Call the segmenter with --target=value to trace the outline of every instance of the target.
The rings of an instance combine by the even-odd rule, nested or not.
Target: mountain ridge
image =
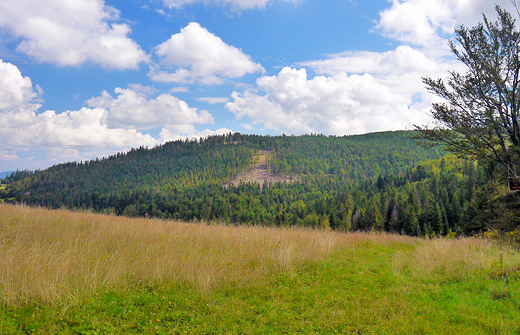
[[[271,136],[232,134],[215,136],[193,141],[176,141],[152,148],[142,147],[108,157],[80,163],[75,162],[60,164],[10,183],[0,196],[11,201],[53,208],[87,209],[99,212],[130,216],[146,216],[193,221],[218,221],[236,224],[251,224],[297,226],[344,230],[358,230],[377,229],[416,235],[435,233],[445,234],[451,229],[456,229],[463,214],[464,203],[471,201],[471,196],[453,187],[467,183],[473,188],[477,167],[454,159],[438,160],[447,155],[441,148],[428,149],[418,146],[410,137],[411,131],[396,131],[337,137],[313,134],[300,136]],[[246,174],[254,170],[256,166],[264,166],[255,179]],[[467,173],[460,178],[453,175],[463,168]],[[265,162],[254,162],[264,156]],[[460,199],[454,204],[453,197]]]
[[[2,171],[4,172],[0,172],[0,180],[3,179],[8,176],[12,173],[14,172],[12,171]]]

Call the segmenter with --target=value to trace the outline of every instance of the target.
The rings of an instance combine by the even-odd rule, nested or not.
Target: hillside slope
[[[466,185],[463,190],[473,187],[476,172],[475,167],[458,161],[421,164],[434,161],[446,155],[442,150],[428,150],[418,146],[409,138],[410,132],[401,131],[339,137],[329,137],[321,135],[291,136],[267,136],[232,134],[211,137],[197,141],[174,141],[151,149],[140,148],[106,158],[85,162],[60,164],[9,184],[1,197],[14,201],[54,208],[81,208],[130,216],[148,216],[189,220],[215,220],[238,223],[273,225],[293,225],[339,229],[343,230],[370,229],[397,231],[415,235],[435,232],[444,234],[458,225],[462,216],[464,203],[471,200],[471,195],[457,190],[457,186]],[[260,153],[265,155],[264,169],[267,183],[262,184],[243,177],[253,170]],[[453,177],[462,168],[464,175]],[[432,199],[432,193],[440,196],[436,199]]]

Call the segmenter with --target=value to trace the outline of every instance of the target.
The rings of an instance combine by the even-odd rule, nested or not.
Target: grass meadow
[[[324,231],[180,223],[148,219],[135,219],[86,213],[13,206],[0,203],[0,334],[461,334],[520,334],[520,253],[509,247],[498,245],[486,239],[421,239],[395,235],[368,233],[343,233]]]

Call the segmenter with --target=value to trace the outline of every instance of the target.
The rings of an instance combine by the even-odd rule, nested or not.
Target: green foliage
[[[236,224],[251,224],[310,227],[345,231],[368,230],[395,232],[417,236],[445,235],[450,231],[469,234],[481,232],[487,226],[473,221],[477,201],[474,196],[484,174],[476,165],[453,157],[444,157],[444,151],[418,147],[409,137],[411,132],[386,132],[363,135],[339,137],[316,135],[278,137],[234,134],[211,137],[198,141],[175,141],[152,149],[140,148],[126,153],[82,163],[61,164],[10,183],[4,192],[4,198],[14,198],[14,201],[54,208],[78,208],[133,217],[144,216],[179,219],[187,221],[218,221]],[[276,182],[261,186],[254,183],[228,184],[229,180],[250,166],[256,150],[272,150],[271,173],[298,176],[296,183]]]
[[[0,184],[8,184],[31,176],[35,173],[34,172],[29,170],[24,170],[20,171],[18,170],[14,172],[13,172],[8,175],[7,175],[2,179],[0,179]],[[35,171],[38,172],[38,171],[39,170]]]
[[[484,14],[484,22],[470,28],[463,26],[455,30],[456,42],[450,41],[450,48],[458,60],[467,67],[467,72],[462,74],[455,71],[450,72],[450,77],[445,80],[428,78],[422,78],[429,91],[443,99],[444,102],[432,104],[432,116],[437,122],[435,127],[431,129],[425,126],[417,128],[416,138],[429,140],[423,143],[428,146],[442,144],[450,151],[462,158],[478,161],[485,169],[485,175],[476,191],[467,204],[460,223],[468,234],[488,229],[497,229],[503,231],[512,231],[518,226],[520,213],[520,199],[504,188],[506,177],[518,178],[518,165],[520,161],[520,96],[518,92],[520,85],[520,32],[511,14],[496,5],[498,21],[491,23]]]
[[[518,92],[520,81],[518,74],[520,70],[520,34],[510,13],[496,6],[498,22],[490,22],[484,15],[484,22],[472,28],[461,27],[455,31],[456,42],[449,42],[452,51],[459,61],[467,67],[467,71],[464,75],[452,70],[447,81],[423,78],[429,91],[442,98],[445,102],[433,104],[432,116],[439,124],[433,129],[418,127],[420,136],[438,143],[444,143],[447,149],[465,158],[478,160],[487,163],[492,161],[501,164],[511,174],[516,177],[517,173],[517,166],[520,161],[520,96]]]

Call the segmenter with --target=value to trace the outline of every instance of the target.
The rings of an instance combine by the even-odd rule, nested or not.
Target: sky
[[[1,0],[0,5],[0,171],[43,169],[63,162],[88,160],[143,146],[153,147],[169,141],[233,132],[267,135],[322,133],[326,135],[347,135],[381,131],[413,129],[413,125],[430,124],[429,107],[437,98],[426,92],[421,77],[446,78],[449,70],[466,71],[450,52],[446,42],[461,25],[471,27],[482,21],[482,13],[495,20],[495,2],[486,0],[109,0]],[[518,16],[509,0],[497,0],[497,4]]]

